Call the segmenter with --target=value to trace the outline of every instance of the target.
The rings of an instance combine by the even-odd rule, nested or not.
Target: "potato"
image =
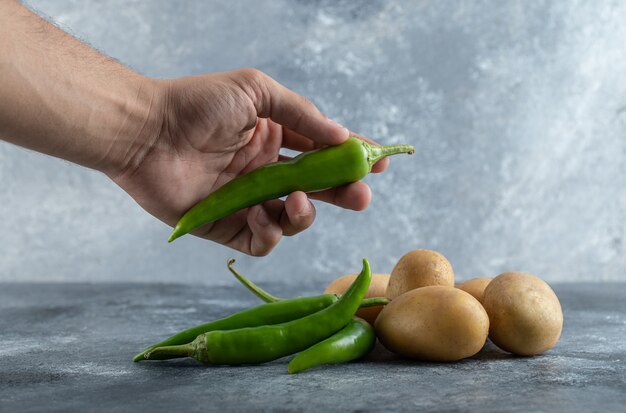
[[[484,293],[483,304],[490,318],[490,338],[497,346],[506,351],[519,355],[533,355],[541,353],[553,347],[557,342],[561,334],[563,322],[563,316],[560,302],[551,288],[546,282],[531,274],[520,272],[508,272],[499,275],[490,282]]]
[[[435,361],[454,361],[469,357],[479,352],[485,343],[489,329],[489,319],[483,307],[472,295],[456,288],[445,286],[428,286],[409,291],[397,297],[382,309],[375,323],[376,333],[381,343],[389,350],[405,357]]]
[[[400,258],[391,273],[386,295],[390,299],[394,299],[405,292],[422,287],[435,285],[454,286],[454,273],[451,265],[447,259],[441,254],[435,251],[418,249],[409,252]]]
[[[485,289],[492,279],[492,278],[483,277],[481,278],[474,278],[463,282],[457,285],[456,287],[470,294],[480,302],[482,303]]]
[[[375,297],[385,297],[385,292],[390,278],[389,274],[372,274],[371,282],[368,291],[365,296],[366,298]],[[335,294],[343,294],[353,282],[356,278],[357,274],[348,274],[340,277],[331,282],[324,291],[324,293]],[[383,306],[372,307],[362,308],[357,311],[356,315],[366,320],[373,325]]]

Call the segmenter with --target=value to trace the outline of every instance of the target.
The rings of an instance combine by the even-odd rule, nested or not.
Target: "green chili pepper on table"
[[[169,242],[203,225],[219,219],[245,208],[298,191],[311,192],[319,191],[358,181],[370,173],[372,166],[381,159],[387,156],[403,153],[413,154],[414,148],[410,145],[397,145],[379,146],[371,145],[355,137],[351,137],[343,143],[304,153],[289,160],[265,165],[232,180],[213,192],[186,212],[178,222],[169,237]]]
[[[308,297],[297,297],[288,299],[275,297],[255,284],[235,270],[232,266],[235,260],[231,258],[227,264],[228,268],[243,285],[261,299],[267,303],[281,302],[281,305],[262,305],[236,313],[230,316],[189,328],[148,347],[133,357],[134,363],[145,359],[145,353],[157,347],[180,345],[190,343],[201,334],[217,330],[232,330],[247,327],[254,327],[271,324],[277,324],[297,319],[319,311],[329,306],[339,299],[335,294],[325,294]],[[384,297],[364,298],[361,303],[360,308],[387,304],[388,300]]]
[[[297,373],[306,369],[324,364],[331,364],[355,360],[364,356],[371,351],[374,346],[376,338],[373,327],[366,321],[355,316],[347,326],[332,336],[301,352],[292,359],[288,365],[288,373]]]
[[[145,354],[145,359],[156,359],[192,357],[202,362],[216,365],[223,364],[234,365],[263,363],[304,350],[317,343],[331,336],[349,323],[368,289],[371,278],[370,264],[364,258],[363,269],[352,285],[340,299],[328,307],[310,315],[285,323],[223,331],[212,331],[198,336],[192,343],[176,346],[156,347]]]
[[[364,356],[372,350],[376,339],[373,327],[367,321],[355,316],[348,325],[341,330],[325,340],[316,344],[300,353],[288,364],[288,373],[296,373],[315,366],[355,360]],[[227,263],[227,267],[237,280],[256,296],[266,302],[274,302],[282,300],[266,291],[235,270],[234,266],[235,260],[231,258]],[[389,300],[385,297],[363,298],[360,308],[371,306],[388,304]]]
[[[174,335],[145,349],[133,358],[133,362],[144,360],[147,352],[157,347],[180,345],[192,342],[198,335],[217,330],[232,330],[247,327],[255,327],[265,325],[282,323],[306,316],[326,308],[338,300],[337,296],[330,293],[318,296],[292,298],[261,305],[254,308],[239,312],[224,318],[190,328]]]

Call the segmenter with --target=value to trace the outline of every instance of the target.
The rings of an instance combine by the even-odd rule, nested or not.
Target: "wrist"
[[[128,173],[132,173],[154,147],[162,131],[165,110],[166,82],[142,76],[137,75],[127,79],[125,87],[125,91],[122,95],[112,96],[110,110],[102,113],[101,119],[95,121],[99,124],[90,126],[91,130],[101,131],[104,135],[99,138],[107,147],[100,158],[91,167],[104,173],[113,179]]]

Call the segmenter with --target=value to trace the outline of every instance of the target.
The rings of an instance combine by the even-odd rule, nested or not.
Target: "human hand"
[[[281,85],[258,70],[244,69],[235,71],[182,78],[170,81],[151,81],[157,91],[153,109],[160,120],[160,132],[143,138],[143,149],[119,170],[107,173],[146,210],[172,227],[189,208],[225,183],[262,165],[287,158],[279,153],[282,148],[303,151],[341,143],[349,136],[348,130],[329,120],[312,103]],[[362,210],[368,206],[371,196],[370,188],[363,181],[316,193],[293,192],[284,200],[277,199],[239,211],[229,216],[199,228],[191,233],[252,255],[259,256],[268,254],[284,235],[291,236],[309,227],[315,219],[315,208],[308,198],[328,202],[344,208]],[[382,172],[386,167],[389,160],[383,159],[373,168],[373,172]]]
[[[18,1],[2,1],[0,5],[0,96],[0,139],[104,172],[130,194],[139,204],[156,217],[172,226],[190,207],[226,182],[257,167],[283,158],[279,153],[281,147],[302,151],[340,143],[348,137],[347,130],[331,122],[310,103],[257,70],[249,69],[163,81],[146,78],[84,44],[33,13]],[[358,182],[343,187],[308,195],[296,191],[284,200],[274,200],[246,209],[196,230],[195,234],[253,255],[268,254],[283,235],[293,235],[309,227],[315,218],[315,209],[308,198],[318,199],[346,208],[362,211],[370,202],[370,191],[366,184]],[[388,160],[381,160],[372,170],[377,173],[385,168]]]

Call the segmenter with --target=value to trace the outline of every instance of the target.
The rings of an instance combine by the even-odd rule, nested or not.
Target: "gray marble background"
[[[250,258],[216,244],[187,236],[168,246],[169,228],[143,211],[124,192],[99,173],[0,142],[0,280],[163,281],[224,284],[233,282],[224,267],[227,257],[237,257],[239,268],[257,281],[291,277],[324,281],[358,269],[361,256],[369,258],[375,272],[388,272],[403,253],[414,248],[436,248],[450,259],[459,278],[492,276],[506,270],[530,270],[549,281],[598,280],[626,280],[626,2],[616,1],[324,1],[253,0],[239,1],[132,1],[36,0],[28,3],[86,42],[148,76],[170,77],[255,66],[313,101],[332,118],[383,143],[410,142],[418,148],[414,157],[395,157],[387,174],[367,177],[374,194],[370,208],[360,214],[317,203],[318,217],[311,230],[283,241],[268,258]]]

